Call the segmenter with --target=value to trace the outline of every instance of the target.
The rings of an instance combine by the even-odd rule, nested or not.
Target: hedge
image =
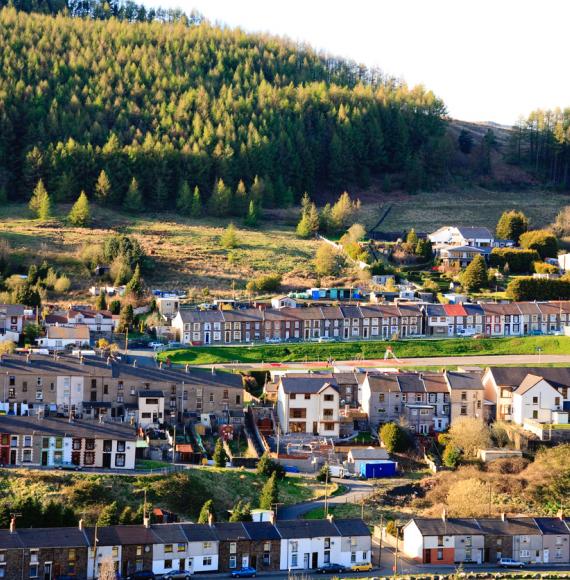
[[[490,266],[503,269],[508,262],[510,273],[527,273],[533,271],[533,263],[540,260],[540,256],[536,250],[532,249],[500,248],[494,248],[489,257]]]
[[[527,277],[520,277],[511,281],[507,288],[507,295],[515,301],[520,301],[570,299],[570,281],[563,279],[546,279]]]

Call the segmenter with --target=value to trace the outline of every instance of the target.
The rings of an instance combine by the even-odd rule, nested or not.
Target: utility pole
[[[328,477],[329,471],[327,468],[327,471],[325,475],[325,497],[324,499],[325,505],[324,509],[325,513],[325,517],[328,517],[328,494],[327,496],[328,488]]]
[[[98,525],[96,522],[94,530],[93,562],[93,578],[97,578],[98,574],[97,573],[97,553],[98,535],[97,537],[98,531]]]
[[[380,521],[380,528],[381,534],[380,532],[379,547],[379,551],[378,564],[382,563],[381,562],[382,554],[382,539],[383,541],[384,528],[383,524],[384,518],[382,513]]]
[[[127,325],[125,335],[125,355],[127,355],[128,351],[128,336],[129,330]]]
[[[399,538],[399,529],[397,525],[396,526],[396,545],[394,553],[394,578],[396,578],[398,573],[398,560]]]

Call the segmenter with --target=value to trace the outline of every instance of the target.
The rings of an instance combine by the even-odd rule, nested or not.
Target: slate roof
[[[481,373],[465,373],[446,371],[445,374],[448,384],[451,389],[462,390],[483,390],[484,388],[481,379]]]
[[[570,535],[570,529],[567,524],[567,522],[556,517],[540,517],[538,518],[534,518],[537,525],[542,533],[546,535]]]
[[[4,550],[11,549],[23,548],[24,546],[20,538],[18,533],[10,533],[10,531],[6,529],[2,529],[0,532],[0,549]]]
[[[97,537],[99,546],[131,545],[154,544],[163,543],[158,536],[151,528],[147,528],[142,525],[119,525],[117,526],[101,527],[97,528]],[[91,547],[94,545],[94,528],[87,528],[86,531]]]
[[[403,373],[401,374],[396,374],[396,377],[400,386],[401,392],[425,392],[425,386],[422,379],[420,375],[416,374],[408,373]]]
[[[556,388],[561,388],[570,387],[570,367],[490,367],[489,370],[498,386],[508,386],[515,387],[519,386],[528,374],[544,377],[543,378]]]
[[[338,531],[332,522],[325,520],[289,520],[285,521],[277,521],[275,525],[280,535],[284,539],[307,538],[320,537],[330,537],[338,535]]]
[[[280,536],[277,530],[273,524],[269,522],[244,522],[243,525],[247,532],[251,540],[257,541],[270,540],[279,540]]]
[[[396,376],[396,373],[379,373],[377,374],[369,374],[368,379],[371,391],[378,392],[401,392],[400,385]]]
[[[290,394],[294,393],[305,394],[317,394],[326,386],[330,386],[338,391],[336,379],[322,377],[318,375],[314,376],[308,375],[301,377],[299,376],[291,377],[287,375],[281,378],[281,384],[285,393]]]
[[[448,518],[444,520],[441,518],[413,518],[413,520],[421,532],[425,536],[450,535],[472,535],[481,534],[482,532],[477,520],[468,518]]]
[[[352,536],[370,536],[370,531],[368,527],[362,519],[334,519],[333,522],[343,537]]]
[[[423,373],[422,376],[427,393],[447,393],[448,391],[447,383],[444,376],[445,375],[433,373]]]
[[[484,519],[478,519],[479,524],[484,532],[493,535],[535,535],[540,534],[540,530],[535,522],[533,518],[507,518],[503,521],[502,519],[495,519],[488,518]]]
[[[87,535],[77,527],[62,527],[60,528],[26,528],[18,529],[17,533],[23,546],[27,548],[41,548],[64,547],[88,547]]]
[[[226,523],[217,523],[213,525],[218,540],[223,541],[231,541],[248,540],[249,538],[247,531],[242,522],[230,522]]]
[[[188,541],[181,524],[151,524],[151,529],[159,540],[163,543],[184,543]]]
[[[494,239],[494,237],[490,230],[486,227],[471,226],[467,227],[460,226],[456,228],[462,236],[467,239]]]
[[[215,532],[214,528],[206,524],[180,524],[189,542],[218,541],[218,538]]]

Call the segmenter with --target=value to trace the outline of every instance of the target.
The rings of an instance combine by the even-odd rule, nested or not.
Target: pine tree
[[[131,181],[125,197],[123,201],[123,208],[127,211],[134,213],[138,213],[143,211],[143,204],[142,195],[140,191],[138,183],[134,176]]]
[[[232,214],[239,216],[243,216],[246,214],[248,207],[247,198],[247,194],[244,182],[240,180],[236,189],[234,197],[232,207]]]
[[[161,210],[165,209],[168,201],[168,191],[165,184],[163,179],[159,177],[155,182],[153,200],[153,204],[155,208]]]
[[[461,276],[461,283],[464,290],[468,292],[475,291],[488,286],[488,280],[487,267],[484,259],[481,255],[477,255],[467,267]]]
[[[230,223],[224,231],[220,239],[220,244],[226,249],[232,249],[238,247],[238,238],[237,234],[236,229],[233,223]]]
[[[335,231],[340,232],[346,230],[353,220],[358,206],[358,203],[352,201],[349,194],[345,191],[339,198],[336,203],[332,206],[331,213],[331,226]]]
[[[99,516],[97,520],[97,526],[100,527],[112,526],[117,524],[119,515],[118,512],[118,506],[116,500],[110,504],[103,507],[99,513]]]
[[[416,233],[414,228],[411,228],[407,235],[406,242],[408,244],[412,247],[414,251],[418,243],[418,237]]]
[[[252,228],[257,226],[259,217],[258,216],[258,211],[255,202],[252,200],[250,200],[248,212],[244,221],[245,225]]]
[[[228,457],[223,445],[223,441],[220,437],[216,442],[215,449],[212,457],[215,465],[218,467],[225,467],[228,460]]]
[[[49,195],[42,198],[39,208],[38,213],[38,217],[41,221],[45,221],[49,220],[52,216],[51,205],[51,201]]]
[[[217,182],[208,204],[208,210],[210,214],[217,217],[222,217],[230,214],[232,197],[230,188],[225,185],[223,180],[220,178]]]
[[[233,507],[229,522],[235,522],[252,521],[251,510],[250,503],[244,501],[244,500],[239,499]]]
[[[133,296],[138,299],[140,299],[144,292],[142,284],[140,268],[139,264],[137,264],[134,272],[132,277],[126,286],[125,290],[126,294],[129,294]]]
[[[191,212],[190,215],[194,218],[200,218],[203,214],[203,208],[200,193],[198,186],[196,186],[193,193]]]
[[[69,222],[74,226],[83,227],[87,226],[90,221],[90,210],[88,198],[85,192],[81,190],[80,196],[72,207],[68,217]]]
[[[277,476],[276,472],[273,472],[262,488],[259,501],[259,505],[260,509],[265,509],[269,510],[274,508],[278,502],[278,489]]]
[[[256,175],[250,189],[251,196],[254,201],[259,205],[263,203],[265,192],[265,184],[262,178],[261,178]]]
[[[132,525],[134,522],[134,514],[133,510],[130,506],[126,506],[121,513],[119,517],[118,522],[120,525]]]
[[[29,208],[38,218],[40,214],[40,210],[45,199],[49,197],[46,189],[44,185],[42,180],[40,179],[37,184],[34,190],[31,198],[29,202]]]
[[[108,203],[110,198],[111,190],[111,184],[109,179],[105,170],[101,170],[96,183],[95,188],[95,196],[99,203],[104,204]]]
[[[512,240],[517,243],[521,235],[528,231],[529,224],[529,220],[523,212],[515,210],[503,212],[496,226],[496,236],[501,239]]]
[[[127,329],[132,327],[134,320],[134,315],[133,306],[130,304],[126,304],[121,307],[119,323],[119,330],[124,333]]]
[[[197,523],[200,524],[205,524],[209,523],[209,516],[214,514],[213,507],[213,500],[209,498],[203,505],[200,511]]]
[[[193,200],[193,195],[189,185],[187,181],[183,181],[181,185],[180,189],[178,193],[176,204],[177,209],[184,215],[189,216],[192,214]]]
[[[107,308],[106,291],[102,289],[96,301],[96,306],[97,310],[106,310]]]
[[[320,220],[318,211],[314,203],[310,202],[304,211],[302,211],[301,218],[297,226],[296,231],[297,236],[306,239],[314,236],[319,232]]]

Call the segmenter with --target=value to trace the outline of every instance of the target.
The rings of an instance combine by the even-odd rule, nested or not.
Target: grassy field
[[[520,209],[530,218],[532,227],[542,227],[552,222],[559,211],[569,203],[568,197],[560,193],[532,191],[495,192],[471,187],[469,191],[451,192],[431,192],[399,196],[387,194],[380,195],[378,201],[392,205],[392,209],[380,229],[387,231],[407,230],[412,226],[419,232],[428,233],[444,225],[479,226],[487,226],[493,230],[502,212],[509,209]],[[377,204],[371,204],[366,198],[363,205],[368,212],[367,222],[371,222],[378,213]]]
[[[132,216],[104,208],[92,207],[93,219],[91,228],[73,228],[58,220],[43,223],[32,219],[26,206],[12,204],[0,207],[0,239],[9,242],[12,259],[25,272],[28,265],[44,258],[71,278],[74,290],[86,290],[94,281],[80,261],[80,253],[83,246],[102,243],[106,236],[118,232],[136,237],[152,260],[152,267],[145,272],[145,280],[149,283],[161,287],[184,289],[195,287],[201,291],[207,287],[212,294],[229,295],[233,289],[243,289],[248,280],[262,273],[275,272],[284,275],[284,282],[292,288],[306,288],[312,281],[312,261],[317,245],[316,241],[301,240],[296,237],[292,227],[279,220],[266,220],[258,230],[239,229],[239,247],[230,250],[222,249],[218,239],[230,220],[191,220],[169,213]],[[66,216],[69,206],[58,205],[55,210],[56,215]]]
[[[388,346],[392,347],[394,352],[398,358],[416,358],[420,357],[517,354],[536,354],[536,349],[540,347],[542,354],[570,354],[570,337],[556,336],[539,337],[468,339],[443,339],[437,340],[425,339],[385,342],[307,343],[275,345],[243,346],[224,346],[198,347],[166,351],[158,354],[164,361],[168,356],[173,363],[186,364],[205,364],[226,363],[235,361],[255,363],[262,362],[293,362],[326,360],[330,357],[338,361],[345,360],[372,359],[382,358]]]

